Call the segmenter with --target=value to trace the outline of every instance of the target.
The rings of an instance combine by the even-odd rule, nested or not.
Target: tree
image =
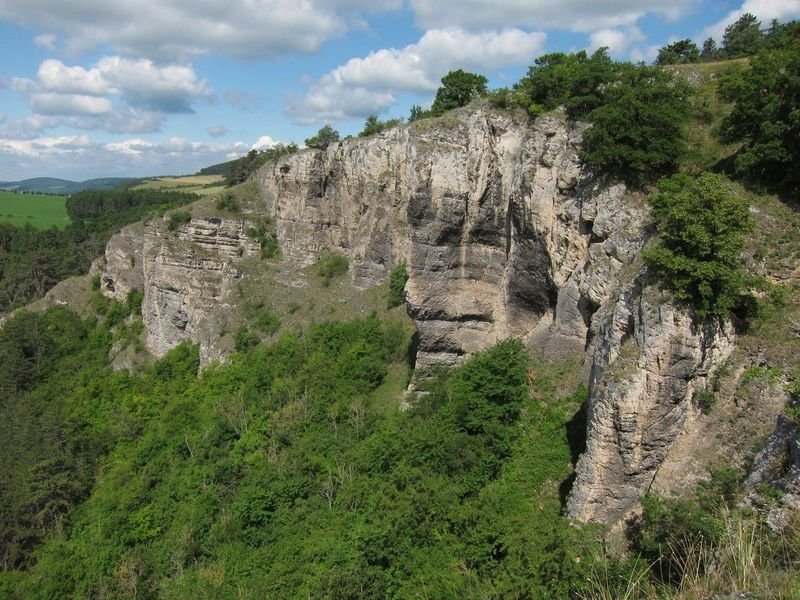
[[[684,39],[668,45],[660,49],[655,63],[659,65],[682,64],[698,62],[700,52],[696,44],[691,39]]]
[[[795,192],[800,188],[800,171],[797,167],[800,156],[800,46],[800,26],[794,26],[792,35],[786,35],[781,47],[774,50],[760,53],[752,59],[751,68],[742,72],[729,91],[729,96],[737,101],[734,108],[721,124],[721,138],[727,142],[744,142],[736,156],[735,167],[737,172],[756,181]]]
[[[700,60],[709,62],[717,59],[719,51],[717,47],[717,44],[713,37],[708,37],[704,42],[700,56]]]
[[[330,144],[338,142],[340,139],[340,135],[338,131],[334,129],[328,124],[326,124],[318,131],[316,135],[305,140],[305,145],[310,148],[325,150]]]
[[[678,300],[690,303],[701,317],[712,315],[724,316],[738,305],[748,280],[743,272],[741,256],[744,246],[744,234],[753,228],[747,199],[733,194],[727,189],[723,177],[710,173],[704,173],[695,180],[683,173],[659,181],[659,192],[650,197],[656,226],[660,236],[660,244],[644,252],[644,259],[662,278]]]
[[[415,121],[426,117],[427,113],[420,105],[415,104],[411,106],[408,121],[410,123]]]
[[[572,119],[580,117],[603,104],[604,88],[615,76],[617,69],[608,54],[607,48],[600,48],[589,57],[585,51],[570,54],[552,53],[537,58],[534,65],[529,67],[528,74],[514,87],[515,91],[529,97],[528,111],[534,115],[545,110],[552,110],[560,106],[564,106]]]
[[[723,37],[723,44],[722,53],[724,57],[730,59],[745,56],[752,56],[759,50],[764,40],[764,34],[761,29],[761,25],[757,18],[751,13],[744,13],[737,21],[726,27]]]
[[[382,121],[378,119],[377,115],[371,115],[367,117],[363,130],[357,135],[360,137],[367,137],[381,132],[389,128],[397,126],[401,123],[401,119],[390,119],[386,121]]]
[[[668,71],[655,67],[627,65],[620,74],[618,80],[609,85],[604,95],[604,104],[590,113],[587,118],[593,125],[584,135],[583,160],[600,171],[619,178],[632,186],[641,186],[658,177],[673,172],[686,147],[683,126],[690,113],[688,98],[690,91],[688,85]]]
[[[449,110],[467,105],[471,101],[487,92],[487,79],[483,76],[459,69],[450,72],[441,79],[442,85],[438,90],[430,111],[433,116],[438,116]]]

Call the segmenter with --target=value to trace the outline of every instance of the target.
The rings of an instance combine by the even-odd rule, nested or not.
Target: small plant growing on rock
[[[402,305],[405,301],[405,285],[409,278],[406,261],[400,263],[390,272],[389,281],[389,288],[388,307],[393,308]]]

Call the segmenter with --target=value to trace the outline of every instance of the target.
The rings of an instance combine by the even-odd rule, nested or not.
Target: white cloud
[[[62,94],[45,92],[33,94],[29,99],[31,108],[35,113],[42,115],[98,115],[110,113],[113,107],[112,103],[109,99],[75,94]]]
[[[210,53],[219,53],[240,58],[257,58],[274,57],[287,53],[305,53],[317,51],[326,40],[343,32],[358,21],[356,13],[363,8],[372,12],[399,8],[400,0],[236,0],[222,2],[187,0],[115,0],[111,2],[98,2],[94,0],[36,0],[0,0],[0,13],[4,18],[25,26],[38,28],[44,32],[36,38],[40,45],[52,48],[58,47],[73,55],[106,45],[123,53],[160,59],[180,59]]]
[[[745,0],[740,8],[732,11],[723,19],[703,30],[700,35],[700,39],[711,37],[715,38],[719,44],[722,40],[723,34],[726,26],[734,22],[745,13],[754,14],[761,22],[763,27],[768,26],[771,20],[776,19],[785,22],[800,17],[800,0]]]
[[[57,39],[55,35],[51,33],[46,33],[35,36],[33,39],[34,44],[47,50],[52,51],[56,51],[56,43]]]
[[[168,173],[192,173],[205,166],[226,160],[229,155],[240,156],[248,151],[249,145],[241,141],[226,143],[206,143],[176,137],[163,141],[154,141],[138,137],[132,137],[113,142],[101,142],[94,140],[87,134],[69,136],[37,136],[29,139],[17,138],[7,135],[0,135],[0,179],[18,179],[39,175],[58,176],[73,179],[82,179],[98,176],[144,176]]]
[[[280,143],[272,138],[271,136],[261,136],[251,147],[251,149],[255,149],[257,150],[270,148]]]
[[[635,46],[647,39],[637,27],[634,26],[623,29],[603,29],[590,33],[588,50],[595,50],[601,47],[608,47],[611,55],[618,58],[632,58],[630,54],[638,55],[642,52]]]
[[[214,137],[222,137],[226,135],[229,131],[224,125],[220,124],[220,125],[208,127],[206,130],[209,136]]]
[[[201,99],[209,99],[214,96],[206,80],[200,80],[191,66],[181,65],[158,66],[148,59],[135,60],[113,56],[103,58],[91,67],[69,66],[58,60],[50,59],[43,61],[37,71],[37,80],[16,77],[12,81],[12,89],[26,97],[33,112],[37,115],[63,117],[57,125],[68,125],[82,129],[101,129],[112,132],[148,132],[158,130],[167,114],[193,112],[192,103]]]
[[[45,158],[50,156],[62,154],[83,154],[91,145],[90,139],[85,134],[76,136],[43,137],[27,140],[12,139],[0,137],[0,152],[8,154],[15,154],[20,156],[29,157]]]
[[[424,28],[456,26],[477,30],[515,25],[540,29],[553,28],[563,28],[578,31],[593,31],[633,25],[647,14],[657,14],[669,19],[674,19],[685,14],[698,0],[613,0],[605,2],[594,0],[565,0],[555,3],[550,0],[496,0],[490,3],[483,0],[411,0],[411,7],[415,11],[417,23]]]
[[[315,83],[304,97],[288,97],[285,112],[297,122],[308,123],[362,117],[379,112],[394,104],[397,94],[406,91],[420,93],[436,91],[441,77],[454,68],[485,70],[530,63],[544,45],[545,34],[537,32],[529,33],[516,29],[479,33],[470,33],[458,28],[428,30],[418,42],[400,49],[384,49],[374,52],[363,58],[354,58],[325,75]]]

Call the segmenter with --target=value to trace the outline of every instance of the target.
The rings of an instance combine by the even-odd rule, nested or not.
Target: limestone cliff
[[[323,150],[305,150],[265,165],[254,177],[257,193],[240,218],[209,216],[196,206],[191,221],[171,232],[162,218],[123,230],[108,246],[101,285],[106,295],[122,299],[132,288],[144,289],[143,315],[149,349],[158,356],[186,338],[200,343],[203,363],[222,357],[231,348],[221,330],[236,301],[231,293],[245,274],[241,262],[258,254],[258,244],[245,235],[249,218],[270,217],[283,255],[273,271],[291,285],[303,286],[298,273],[328,251],[349,256],[351,285],[366,289],[386,280],[392,267],[402,261],[408,262],[407,307],[418,332],[417,368],[453,363],[506,337],[519,337],[548,359],[582,355],[590,387],[587,451],[580,460],[567,511],[580,520],[615,522],[626,516],[650,488],[666,491],[685,483],[688,471],[702,477],[695,452],[703,438],[702,415],[692,400],[695,391],[709,387],[709,377],[734,348],[733,331],[725,324],[698,326],[686,310],[674,307],[648,280],[638,256],[647,239],[648,209],[643,199],[584,171],[578,156],[584,126],[550,114],[532,123],[513,114],[473,108],[395,128],[365,139],[346,140]]]

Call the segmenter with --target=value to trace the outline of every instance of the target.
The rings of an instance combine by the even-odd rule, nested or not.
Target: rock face
[[[637,281],[621,290],[618,302],[609,312],[594,343],[587,419],[589,432],[586,451],[579,460],[576,479],[568,504],[568,513],[579,520],[616,523],[637,506],[640,498],[652,488],[662,492],[680,486],[681,479],[702,462],[694,454],[678,451],[678,446],[697,432],[693,425],[701,413],[692,400],[695,391],[710,389],[708,378],[733,350],[733,333],[730,326],[707,323],[703,326],[695,324],[688,313],[657,297],[652,289],[645,288]]]
[[[184,340],[200,343],[201,363],[206,364],[212,360],[221,358],[231,350],[220,345],[220,331],[224,313],[230,309],[227,300],[240,274],[234,263],[260,251],[259,245],[245,235],[246,220],[215,217],[193,217],[191,221],[171,232],[162,218],[126,228],[110,240],[105,253],[105,266],[101,279],[101,289],[106,296],[122,301],[133,288],[143,291],[142,315],[147,332],[146,345],[155,356],[161,356]]]
[[[710,372],[733,350],[733,334],[727,326],[697,328],[689,314],[660,297],[647,280],[638,255],[646,240],[648,213],[645,202],[618,185],[606,184],[584,171],[578,156],[584,126],[551,115],[538,118],[533,125],[514,116],[485,109],[458,110],[439,119],[420,121],[367,138],[340,142],[323,151],[306,150],[265,165],[253,177],[259,193],[250,211],[272,219],[280,246],[284,271],[312,265],[326,251],[349,256],[351,284],[364,289],[386,281],[390,270],[401,261],[408,262],[407,307],[416,325],[419,341],[417,368],[453,363],[506,337],[518,337],[550,359],[583,354],[590,383],[587,451],[580,460],[567,511],[584,521],[616,522],[626,515],[650,487],[669,490],[695,458],[687,449],[700,413],[691,401],[695,390],[705,389]],[[241,271],[238,262],[258,252],[258,245],[246,237],[246,220],[197,216],[173,233],[162,219],[124,229],[108,246],[101,285],[105,294],[122,300],[132,288],[144,289],[143,313],[149,350],[159,356],[184,339],[199,341],[204,363],[225,355],[219,330]]]
[[[389,268],[404,260],[408,262],[407,302],[419,335],[418,367],[450,363],[511,335],[564,355],[584,350],[593,312],[612,294],[617,272],[634,257],[642,242],[643,209],[631,206],[621,186],[606,187],[587,180],[577,157],[583,127],[555,117],[538,118],[533,128],[506,114],[475,110],[457,112],[435,121],[422,121],[363,140],[345,141],[322,151],[301,152],[264,167],[255,177],[264,201],[263,211],[274,217],[284,258],[304,266],[314,261],[323,251],[332,250],[349,256],[354,284],[364,288],[387,280]]]

